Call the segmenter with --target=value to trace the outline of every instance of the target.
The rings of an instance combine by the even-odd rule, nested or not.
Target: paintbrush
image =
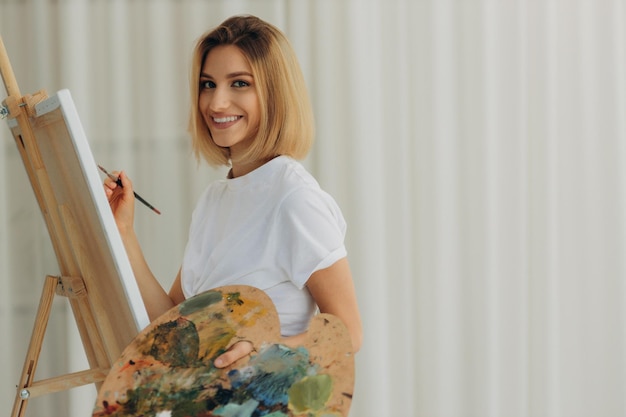
[[[113,175],[108,172],[100,165],[98,165],[98,168],[104,173],[112,180],[116,182],[117,185],[123,188],[122,182],[120,178]],[[156,213],[160,215],[161,213],[159,210],[154,207],[139,195],[135,192],[133,192],[136,199],[137,199],[145,205]]]

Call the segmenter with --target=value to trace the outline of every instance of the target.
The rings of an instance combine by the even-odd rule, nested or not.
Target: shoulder
[[[302,187],[306,187],[319,188],[319,185],[317,181],[306,169],[301,163],[287,156],[279,156],[272,163],[275,167],[275,172],[281,184],[285,187],[294,189]]]
[[[292,160],[292,164],[284,171],[284,180],[282,184],[281,200],[278,206],[278,213],[280,217],[285,217],[293,219],[300,219],[299,222],[315,224],[325,218],[324,222],[330,221],[337,224],[343,229],[345,226],[345,221],[338,205],[335,200],[330,194],[323,190],[313,176],[298,162]]]
[[[224,203],[223,197],[226,193],[227,187],[227,181],[224,179],[219,179],[211,182],[201,191],[196,200],[192,213],[192,222],[204,219],[209,216],[216,206],[218,204]]]
[[[288,157],[281,157],[282,168],[280,171],[279,179],[276,183],[281,189],[282,200],[280,205],[284,208],[297,208],[305,205],[334,203],[333,198],[321,188],[316,179],[306,169],[302,164]]]
[[[198,197],[196,201],[196,208],[201,207],[214,200],[213,197],[216,193],[220,194],[225,187],[225,181],[221,180],[217,180],[210,183],[206,186],[204,190],[202,190]]]

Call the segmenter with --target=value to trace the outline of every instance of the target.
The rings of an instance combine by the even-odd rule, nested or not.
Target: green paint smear
[[[179,305],[179,310],[182,315],[187,315],[191,314],[208,306],[216,303],[222,300],[222,293],[218,291],[207,291],[184,301],[184,302]]]
[[[206,404],[202,402],[196,402],[200,391],[193,390],[193,391],[183,393],[184,396],[180,395],[177,399],[170,402],[174,403],[170,410],[172,410],[171,417],[183,417],[204,415],[207,410]],[[155,415],[151,413],[147,413],[144,415]],[[163,408],[164,410],[168,408]]]
[[[303,378],[303,379],[293,384],[288,391],[290,407],[297,413],[322,410],[325,406],[332,393],[332,378],[326,374],[321,374]]]
[[[126,394],[127,400],[123,403],[119,403],[122,407],[113,413],[112,417],[154,416],[159,412],[167,410],[171,410],[171,417],[183,417],[201,415],[207,410],[203,403],[194,403],[201,391],[197,389],[175,392],[162,392],[156,387],[145,386],[147,387],[140,387],[134,390],[127,390]]]
[[[239,305],[243,305],[244,303],[240,296],[241,294],[238,292],[234,292],[232,293],[228,293],[228,295],[226,299],[229,306],[234,304]]]
[[[229,417],[251,417],[253,413],[257,409],[258,401],[251,399],[242,404],[228,404],[218,409],[213,411],[214,416]]]
[[[176,320],[163,323],[159,325],[149,333],[147,340],[152,340],[152,344],[143,346],[142,354],[146,355],[151,355],[156,359],[173,367],[188,367],[201,365],[198,360],[199,346],[199,335],[193,322],[183,318],[179,318]]]

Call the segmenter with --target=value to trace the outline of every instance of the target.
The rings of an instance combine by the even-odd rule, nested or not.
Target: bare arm
[[[177,305],[184,301],[186,297],[184,295],[181,284],[181,272],[180,269],[170,289],[169,296],[176,306]]]
[[[347,258],[343,258],[331,266],[313,273],[307,282],[307,286],[320,310],[321,313],[326,313],[334,315],[343,321],[350,335],[354,351],[355,353],[361,348],[363,335],[361,320],[357,302],[355,289],[350,268]]]
[[[314,272],[307,282],[307,286],[319,308],[321,313],[331,314],[341,319],[346,326],[352,342],[353,349],[355,353],[359,350],[362,344],[362,325],[357,303],[355,290],[349,265],[347,258],[343,258],[328,268]],[[218,357],[215,362],[215,367],[224,367],[229,365],[252,352],[253,346],[248,342],[238,342],[226,352]],[[298,335],[283,338],[282,343],[292,347],[302,346],[308,334],[303,333]]]
[[[111,207],[119,231],[128,256],[145,306],[150,320],[152,321],[181,301],[182,290],[176,291],[173,286],[171,294],[176,298],[174,299],[166,292],[153,274],[148,265],[134,230],[134,199],[132,183],[124,173],[118,173],[124,187],[119,187],[116,182],[108,178],[104,181],[105,191]],[[180,290],[180,271],[174,284],[178,283],[178,287]]]

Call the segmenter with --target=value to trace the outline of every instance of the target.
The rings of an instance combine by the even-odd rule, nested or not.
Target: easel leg
[[[43,340],[48,322],[58,280],[58,277],[47,276],[45,281],[35,322],[19,385],[18,384],[17,392],[11,417],[23,417],[30,394],[27,389],[33,382],[34,374],[36,369],[42,346]]]

